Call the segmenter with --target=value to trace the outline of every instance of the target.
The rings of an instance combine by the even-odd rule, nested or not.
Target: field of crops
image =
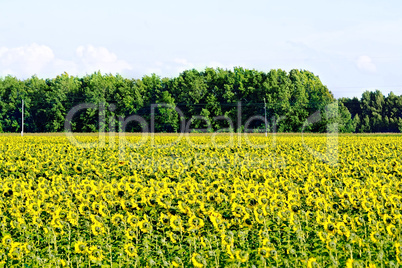
[[[339,136],[335,143],[323,135],[307,136],[292,135],[235,137],[201,135],[179,140],[176,135],[159,135],[140,144],[140,136],[130,136],[124,141],[118,137],[83,148],[71,143],[65,136],[0,136],[0,266],[35,267],[221,267],[402,267],[402,238],[401,234],[402,214],[402,137],[397,135]],[[98,136],[79,136],[79,142],[97,142]]]

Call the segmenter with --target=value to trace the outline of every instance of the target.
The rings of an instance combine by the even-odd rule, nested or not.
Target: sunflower
[[[223,232],[222,231],[221,237],[221,241],[222,245],[226,246],[227,245],[232,245],[234,242],[234,238],[233,240],[232,233],[231,235],[229,231],[229,234],[227,234]]]
[[[118,213],[114,215],[113,216],[111,220],[112,224],[116,226],[121,226],[121,225],[124,221],[124,216]]]
[[[353,267],[354,261],[354,259],[353,258],[349,258],[346,263],[346,268],[353,268],[354,266]]]
[[[61,259],[57,259],[56,263],[61,266],[63,267],[67,266],[67,262],[65,260]]]
[[[35,202],[33,202],[28,205],[28,209],[31,214],[38,215],[41,213],[42,209],[40,208],[40,204]]]
[[[170,228],[171,226],[172,230],[177,231],[183,231],[182,221],[180,217],[181,216],[175,215],[170,218]]]
[[[255,219],[258,224],[264,224],[264,220],[265,220],[264,216],[261,214],[255,214]]]
[[[22,227],[24,224],[25,226],[25,222],[24,218],[21,217],[23,216],[18,216],[20,217],[16,217],[16,219],[11,221],[10,224],[12,228],[18,229]]]
[[[95,202],[97,201],[93,202],[91,206],[93,211],[98,212],[99,212],[100,208],[100,202]]]
[[[224,247],[226,247],[226,252],[229,256],[230,259],[234,260],[236,258],[235,255],[235,251],[233,250],[233,246],[228,244]]]
[[[39,228],[43,226],[43,223],[40,217],[36,216],[33,216],[32,219],[32,223],[35,227]]]
[[[124,200],[123,198],[120,202],[120,204],[123,210],[128,211],[132,210],[133,209],[137,208],[138,205],[133,201],[129,200]]]
[[[50,221],[50,226],[54,228],[63,228],[63,224],[61,219],[56,216],[55,215],[52,219],[51,223]]]
[[[200,242],[201,245],[205,248],[207,248],[206,239],[203,237],[201,237]]]
[[[80,204],[79,208],[79,212],[83,215],[85,215],[89,213],[90,211],[90,207],[85,203],[81,203],[83,204]]]
[[[381,238],[381,234],[378,232],[372,232],[370,235],[370,239],[373,243],[377,243]]]
[[[317,233],[319,234],[318,235],[321,241],[324,243],[326,242],[328,238],[328,234],[325,232],[321,231]]]
[[[179,238],[179,236],[173,232],[169,232],[168,235],[172,243],[177,243],[177,241]]]
[[[174,259],[171,263],[173,267],[180,267],[180,265],[181,264],[177,263]]]
[[[231,209],[232,212],[234,216],[242,218],[243,214],[245,211],[244,207],[236,203],[233,203]]]
[[[382,217],[383,219],[384,224],[389,225],[393,223],[394,223],[393,218],[390,216],[386,214]]]
[[[272,248],[264,247],[262,247],[258,249],[258,251],[259,255],[265,258],[268,258],[270,256],[270,252]]]
[[[129,241],[130,240],[131,240],[135,238],[136,236],[136,234],[134,230],[130,228],[129,228],[125,231],[125,235]]]
[[[169,216],[163,213],[162,212],[159,218],[159,221],[162,225],[167,226],[169,226],[170,222],[170,220]]]
[[[386,227],[387,233],[391,236],[395,236],[397,232],[397,229],[395,225],[391,224]]]
[[[336,228],[335,224],[331,222],[327,221],[324,223],[324,227],[327,232],[331,233],[335,233],[337,231]]]
[[[248,261],[249,257],[249,253],[241,250],[236,250],[235,253],[236,258],[239,262],[244,263]]]
[[[200,268],[204,267],[203,260],[202,256],[199,254],[195,252],[192,255],[191,260],[194,266],[198,268]]]
[[[102,250],[100,246],[91,246],[89,249],[89,258],[91,261],[98,262],[103,260],[104,256]]]
[[[398,242],[396,243],[394,244],[396,245],[394,245],[396,249],[397,254],[398,253],[402,252],[402,244]]]
[[[2,238],[2,243],[4,247],[8,247],[13,243],[13,239],[12,239],[11,235],[7,234]]]
[[[106,233],[105,227],[100,223],[94,223],[96,224],[92,224],[91,227],[92,232],[95,236],[102,235]]]
[[[337,245],[336,240],[330,239],[328,240],[327,240],[326,244],[326,248],[331,251],[335,250]]]
[[[194,215],[193,216],[189,218],[190,231],[191,230],[197,230],[203,227],[204,225],[204,221],[200,218],[199,218]]]
[[[73,168],[75,172],[79,174],[83,173],[84,170],[83,167],[82,167],[78,165],[74,165]]]
[[[54,235],[55,234],[60,236],[64,235],[65,232],[64,231],[63,226],[57,226],[53,228]]]
[[[129,243],[124,245],[124,250],[126,254],[130,257],[134,257],[137,256],[137,250],[132,243]]]
[[[23,244],[18,242],[12,242],[8,255],[12,260],[19,260],[23,258],[24,254]]]
[[[313,257],[310,257],[307,262],[307,268],[314,268],[319,267],[318,264],[317,259]]]
[[[152,226],[150,222],[146,219],[143,220],[139,222],[139,226],[140,230],[144,233],[148,233],[152,230]]]
[[[336,232],[340,235],[346,234],[347,232],[348,231],[346,226],[344,222],[338,222],[336,225],[336,229],[335,227]]]
[[[81,241],[77,241],[75,244],[74,249],[75,247],[75,252],[81,254],[85,254],[87,251],[88,250],[87,245],[86,243]]]
[[[186,203],[182,201],[178,201],[178,207],[180,212],[184,214],[187,214],[189,210],[189,208]]]
[[[73,226],[78,226],[78,214],[71,210],[68,212],[67,219]]]
[[[127,223],[129,223],[129,224],[132,228],[136,228],[139,224],[140,221],[139,220],[137,216],[132,214],[128,214],[129,216],[127,218]]]

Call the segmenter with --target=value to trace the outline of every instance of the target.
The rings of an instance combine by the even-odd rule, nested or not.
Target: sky
[[[267,72],[272,69],[281,69],[289,72],[292,68],[308,70],[319,76],[322,82],[337,97],[360,97],[364,91],[379,89],[385,95],[392,91],[399,96],[402,92],[402,0],[381,1],[363,0],[345,1],[307,0],[301,1],[217,0],[191,1],[167,0],[130,1],[116,0],[112,1],[74,0],[65,1],[43,0],[32,1],[24,0],[0,0],[0,77],[11,75],[23,80],[34,75],[43,78],[52,78],[64,72],[74,75],[82,76],[98,71],[105,73],[120,74],[128,78],[137,78],[154,73],[162,77],[176,77],[184,70],[194,68],[200,70],[209,67],[231,69],[236,66]]]

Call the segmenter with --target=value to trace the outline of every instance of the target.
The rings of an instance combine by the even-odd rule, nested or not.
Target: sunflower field
[[[72,143],[63,135],[34,135],[22,137],[2,134],[0,141],[0,267],[239,267],[402,267],[402,137],[397,135],[340,135],[335,146],[331,145],[326,135],[229,136],[194,135],[181,139],[176,135],[155,135],[153,139],[141,140],[141,136],[130,135],[123,140],[116,136],[106,137],[106,142],[100,142],[98,136],[83,135],[78,137],[79,142],[93,145],[84,148]]]

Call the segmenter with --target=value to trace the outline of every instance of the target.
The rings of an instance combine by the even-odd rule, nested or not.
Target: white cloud
[[[80,67],[77,63],[72,60],[69,60],[55,59],[52,63],[49,71],[46,77],[50,78],[60,74],[64,72],[66,72],[71,75],[82,75],[82,71],[80,71],[79,67]]]
[[[175,58],[172,65],[174,66],[173,68],[176,73],[180,73],[186,70],[192,69],[196,66],[194,64],[190,62],[186,59],[182,58]]]
[[[126,70],[132,70],[131,65],[125,61],[120,59],[106,48],[102,47],[95,47],[91,45],[81,46],[76,49],[76,58],[69,60],[56,58],[54,52],[49,46],[34,44],[25,46],[10,48],[4,47],[0,47],[0,75],[3,76],[10,74],[22,79],[29,77],[35,74],[41,77],[49,78],[61,73],[66,72],[75,75],[83,75],[86,73],[91,73],[99,70],[103,73],[120,73]]]
[[[363,55],[359,57],[356,62],[358,69],[359,69],[366,72],[372,73],[376,72],[376,66],[372,61],[372,60],[369,56]]]
[[[243,64],[238,64],[240,65],[232,64],[223,64],[219,62],[213,61],[212,61],[208,63],[209,64],[204,67],[216,68],[215,69],[217,68],[228,69],[230,70],[237,66],[239,67],[243,67],[246,68],[245,66],[247,65]]]
[[[40,74],[48,64],[50,64],[55,59],[52,49],[46,46],[34,43],[30,45],[12,48],[0,47],[0,66],[2,70],[7,70],[7,73],[15,75],[30,76],[34,74]]]
[[[195,64],[191,63],[187,59],[183,58],[175,58],[170,60],[164,61],[157,61],[152,64],[154,65],[145,66],[147,67],[141,66],[140,70],[137,70],[143,74],[143,70],[145,70],[145,74],[150,75],[148,74],[154,73],[158,75],[170,77],[178,76],[183,71],[195,68]]]
[[[154,73],[163,77],[175,77],[184,71],[187,70],[195,69],[199,71],[203,71],[206,67],[228,69],[232,69],[236,66],[245,66],[241,64],[225,64],[215,61],[211,61],[207,63],[205,62],[194,62],[184,58],[174,58],[164,61],[156,61],[151,65],[142,65],[138,70],[139,73],[144,73],[148,75]]]
[[[227,64],[229,63],[224,64],[220,62],[215,61],[211,61],[207,63],[203,62],[198,62],[194,63],[190,62],[187,59],[177,58],[172,61],[174,62],[167,66],[170,68],[168,69],[172,69],[178,73],[182,72],[185,70],[193,69],[194,68],[200,71],[205,69],[207,67],[213,68],[232,69],[236,66],[240,66],[244,67],[244,65]]]
[[[14,72],[10,69],[5,69],[0,73],[0,77],[4,77],[8,75],[11,75],[15,76]]]
[[[85,46],[79,46],[76,50],[76,54],[79,59],[80,66],[82,66],[86,72],[93,72],[99,70],[104,73],[120,73],[126,70],[131,70],[132,68],[130,64],[123,60],[119,60],[115,54],[111,52],[105,47],[95,47],[91,45]]]
[[[213,61],[209,63],[208,66],[208,67],[215,68],[225,68],[225,66],[219,62]]]
[[[162,69],[160,68],[146,68],[146,74],[144,75],[150,75],[152,74],[161,75],[162,71]]]
[[[188,66],[193,64],[189,63],[187,59],[180,58],[176,58],[172,61],[174,62],[181,65],[185,65]]]

